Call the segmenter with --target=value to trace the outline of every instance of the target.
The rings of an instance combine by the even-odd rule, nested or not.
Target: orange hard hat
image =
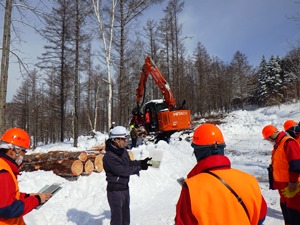
[[[278,131],[278,130],[275,126],[271,125],[268,125],[264,127],[262,131],[262,136],[263,134],[264,139],[266,139],[273,135],[274,133]]]
[[[223,136],[221,131],[216,125],[210,124],[203,124],[196,128],[196,130],[194,132],[192,143],[195,145],[204,145],[202,146],[217,144],[225,144]]]
[[[2,136],[0,140],[1,141],[12,144],[18,147],[25,148],[23,149],[28,149],[30,146],[30,137],[28,133],[22,129],[18,128],[12,128],[8,130],[2,135]]]
[[[293,120],[287,120],[284,124],[284,130],[286,131],[292,127],[298,124]]]

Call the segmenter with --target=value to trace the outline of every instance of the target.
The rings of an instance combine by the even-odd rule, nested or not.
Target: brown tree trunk
[[[51,151],[47,153],[35,153],[30,155],[26,155],[24,159],[21,171],[25,171],[29,172],[39,170],[52,171],[56,174],[62,176],[78,176],[82,174],[90,175],[93,171],[98,172],[103,172],[102,159],[102,154],[99,153],[99,151],[81,152],[59,151]]]
[[[78,176],[82,173],[83,169],[83,165],[82,161],[78,160],[62,159],[64,160],[50,161],[43,161],[31,163],[28,163],[24,162],[21,169],[23,171],[34,171],[38,170],[51,171],[56,174],[62,176]]]
[[[0,87],[0,131],[1,135],[4,132],[5,128],[5,109],[6,105],[7,85],[8,78],[9,58],[10,47],[11,33],[11,18],[12,4],[12,0],[6,0],[3,31],[2,50],[1,66]]]

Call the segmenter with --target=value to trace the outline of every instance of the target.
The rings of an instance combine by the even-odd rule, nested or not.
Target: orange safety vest
[[[292,137],[288,136],[284,136],[286,137],[283,137],[276,149],[275,148],[272,152],[272,159],[273,175],[274,181],[279,182],[289,182],[289,164],[287,160],[287,157],[285,152],[284,147],[285,142],[289,139],[292,139]],[[300,181],[300,178],[297,180]]]
[[[10,167],[4,160],[0,158],[0,171],[3,170],[4,170],[8,171],[11,175],[15,183],[16,189],[15,197],[18,201],[20,199],[20,195],[18,183],[15,175]],[[12,218],[0,218],[0,225],[25,225],[25,224],[24,220],[22,216],[18,216],[20,217]]]
[[[258,225],[262,201],[262,195],[257,180],[251,175],[235,169],[229,169],[227,170],[214,170],[212,172],[221,178],[241,197],[249,213],[250,221],[242,205],[238,201],[231,191],[219,180],[211,175],[206,173],[201,173],[186,180],[188,187],[190,196],[192,213],[198,221],[198,225],[225,225],[223,224],[238,225],[242,224],[245,225]]]

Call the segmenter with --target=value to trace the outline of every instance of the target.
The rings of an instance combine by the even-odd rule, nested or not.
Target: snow
[[[179,141],[177,133],[172,136],[169,144],[161,140],[156,144],[149,142],[132,149],[135,159],[142,159],[163,149],[163,159],[159,168],[150,168],[146,171],[141,171],[140,176],[131,176],[130,184],[131,202],[131,225],[165,225],[174,224],[175,210],[181,187],[177,182],[178,178],[185,177],[196,162],[190,143],[191,133]],[[271,225],[283,224],[283,218],[280,210],[278,192],[268,189],[267,167],[270,162],[270,154],[273,146],[262,139],[261,130],[266,124],[272,124],[283,130],[284,121],[291,118],[298,122],[300,118],[300,103],[286,105],[235,111],[228,115],[219,126],[223,132],[226,144],[226,154],[232,162],[232,167],[242,170],[254,175],[258,179],[263,195],[268,203],[268,213],[264,225]],[[110,211],[106,196],[106,186],[105,173],[93,173],[88,176],[80,176],[76,179],[66,179],[56,175],[52,172],[40,171],[33,172],[23,172],[19,179],[20,190],[24,192],[38,192],[45,184],[60,183],[63,188],[39,209],[35,209],[24,217],[26,225],[39,225],[43,224],[52,225],[94,225],[99,224],[106,225],[110,224]],[[87,137],[80,137],[78,149],[72,147],[72,141],[38,147],[34,152],[46,152],[52,150],[65,150],[74,151],[90,149],[93,145],[103,144],[108,134],[97,133],[95,138]]]

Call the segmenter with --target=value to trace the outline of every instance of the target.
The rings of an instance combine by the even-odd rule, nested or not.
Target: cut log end
[[[87,160],[89,161],[86,161],[84,166],[84,170],[87,174],[91,174],[94,170],[94,165],[92,161],[91,160]]]
[[[94,162],[94,166],[96,171],[98,172],[102,172],[103,170],[103,159],[102,161],[103,155],[100,154],[96,156]]]
[[[79,154],[78,159],[83,162],[85,162],[87,159],[87,153],[85,152],[83,152]]]
[[[83,172],[83,165],[82,161],[78,160],[76,160],[72,163],[71,170],[73,175],[78,176]]]

